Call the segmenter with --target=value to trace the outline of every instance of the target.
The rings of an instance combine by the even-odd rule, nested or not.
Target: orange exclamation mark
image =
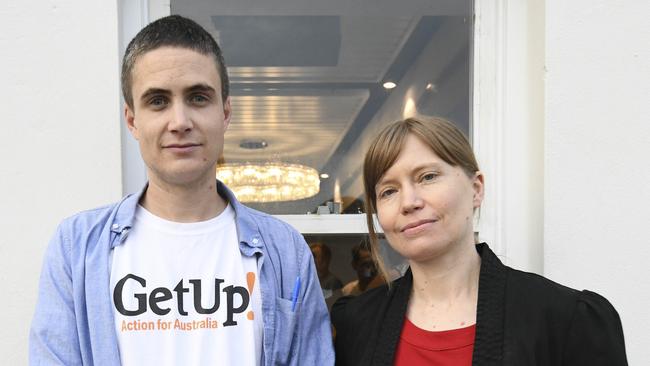
[[[247,272],[247,277],[246,275],[248,289],[249,293],[249,297],[252,301],[253,297],[253,289],[255,282],[255,273],[253,272]],[[254,319],[254,313],[252,310],[247,313],[247,317],[250,321]]]

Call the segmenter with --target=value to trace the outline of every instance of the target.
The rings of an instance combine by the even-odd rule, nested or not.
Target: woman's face
[[[479,171],[471,178],[459,167],[455,167],[446,163],[418,138],[409,134],[396,161],[386,172],[376,186],[376,203],[378,220],[391,246],[399,253],[411,261],[422,262],[435,258],[466,245],[473,245],[473,210],[481,205],[483,194],[483,176]]]

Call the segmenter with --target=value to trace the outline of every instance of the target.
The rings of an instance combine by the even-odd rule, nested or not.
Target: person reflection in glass
[[[321,289],[323,290],[323,294],[326,300],[330,298],[339,290],[343,287],[342,281],[338,277],[331,273],[329,268],[331,260],[331,251],[328,246],[319,242],[317,242],[309,245],[312,253],[317,271]]]
[[[379,275],[370,250],[364,243],[359,243],[353,247],[351,251],[352,255],[352,260],[351,264],[357,275],[357,279],[350,282],[343,287],[342,292],[343,296],[356,296],[368,290],[379,286],[385,283],[384,279]]]

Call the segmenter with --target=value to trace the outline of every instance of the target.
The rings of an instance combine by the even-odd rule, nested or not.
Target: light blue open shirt
[[[109,287],[110,277],[109,259],[112,248],[123,243],[133,225],[135,209],[144,190],[138,194],[128,195],[119,203],[80,213],[63,221],[59,226],[47,249],[41,274],[38,299],[29,339],[29,353],[30,365],[120,365],[120,359],[113,313],[112,295]],[[332,365],[334,361],[330,322],[310,251],[301,234],[287,224],[268,215],[251,209],[238,202],[230,190],[218,181],[217,190],[231,205],[235,211],[240,252],[247,256],[258,256],[263,318],[263,342],[262,365]],[[292,293],[298,276],[301,283],[296,305],[292,311]]]

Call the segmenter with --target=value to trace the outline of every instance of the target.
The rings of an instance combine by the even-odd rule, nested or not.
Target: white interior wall
[[[546,65],[545,190],[544,269],[547,276],[571,287],[592,289],[607,297],[614,305],[622,318],[630,366],[647,364],[650,354],[649,316],[647,308],[650,303],[650,251],[647,228],[650,221],[650,200],[648,159],[650,155],[650,126],[647,113],[650,91],[650,31],[646,17],[650,14],[650,3],[646,0],[624,1],[546,0]]]
[[[0,6],[0,81],[0,102],[3,116],[0,149],[0,205],[2,209],[0,224],[0,291],[2,298],[2,311],[0,315],[0,363],[4,365],[27,365],[27,337],[36,299],[41,262],[47,242],[61,219],[76,212],[116,200],[121,194],[118,66],[118,24],[116,3],[110,1],[54,0],[46,2],[32,0],[11,0]]]

